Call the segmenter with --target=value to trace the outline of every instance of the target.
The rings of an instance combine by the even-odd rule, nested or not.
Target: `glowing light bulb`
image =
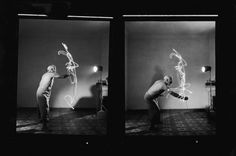
[[[97,72],[98,71],[98,67],[96,66],[94,66],[93,69],[94,72]]]
[[[204,68],[203,66],[201,69],[202,72],[205,72],[206,70],[205,66]]]

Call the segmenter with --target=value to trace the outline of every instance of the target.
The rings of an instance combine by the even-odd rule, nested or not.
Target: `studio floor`
[[[161,118],[162,124],[159,125],[158,130],[152,131],[149,130],[149,124],[148,120],[147,111],[139,111],[141,110],[135,111],[128,111],[126,112],[126,116],[125,131],[126,135],[149,135],[172,136],[201,136],[216,135],[216,122],[215,117],[216,119],[215,113],[207,113],[206,110],[202,109],[185,109],[183,110],[162,110],[161,113]]]
[[[81,109],[75,110],[64,108],[56,108],[50,109],[50,120],[48,124],[48,131],[41,131],[42,125],[43,124],[39,122],[37,109],[31,108],[21,108],[17,110],[16,128],[16,132],[19,133],[29,133],[38,134],[42,133],[57,134],[81,135],[106,135],[106,126],[106,120],[104,117],[98,116],[95,110],[85,109]]]

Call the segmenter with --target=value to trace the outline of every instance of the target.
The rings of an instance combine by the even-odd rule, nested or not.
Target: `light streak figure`
[[[185,68],[183,67],[187,66],[187,63],[178,52],[174,49],[171,49],[175,52],[172,52],[169,56],[171,60],[173,56],[177,57],[179,61],[178,60],[178,64],[175,66],[176,72],[177,70],[177,75],[179,86],[175,88],[173,88],[169,89],[175,91],[179,92],[179,95],[183,96],[184,97],[185,97],[185,93],[188,92],[188,93],[192,93],[193,92],[187,89],[188,88],[190,87],[190,83],[186,83],[186,79]]]
[[[69,95],[66,95],[64,98],[64,99],[69,106],[73,109],[75,108],[72,105],[74,104],[77,93],[77,81],[76,68],[80,67],[79,66],[76,62],[75,63],[71,54],[68,50],[68,48],[66,44],[64,43],[62,43],[63,47],[64,47],[65,51],[64,50],[60,50],[58,51],[58,55],[65,55],[68,59],[70,61],[65,64],[68,74],[71,74],[70,79],[70,81],[73,86],[73,97]]]

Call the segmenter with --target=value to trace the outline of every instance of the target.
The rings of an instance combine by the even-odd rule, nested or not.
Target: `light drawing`
[[[79,66],[76,62],[75,63],[71,54],[68,50],[68,48],[66,44],[64,43],[62,43],[62,47],[63,46],[65,50],[60,50],[58,51],[58,55],[65,55],[68,59],[69,61],[65,64],[68,74],[70,74],[70,81],[73,86],[73,96],[67,95],[64,97],[64,99],[69,106],[73,109],[75,108],[73,107],[77,94],[77,81],[76,68],[80,67]]]
[[[172,88],[169,90],[173,91],[178,92],[180,96],[186,97],[185,96],[187,91],[187,93],[191,93],[193,92],[187,89],[190,87],[190,83],[186,83],[186,79],[185,66],[187,66],[187,63],[178,52],[174,49],[171,49],[174,51],[169,55],[170,59],[172,59],[174,55],[178,60],[178,62],[176,66],[175,67],[175,68],[177,72],[177,78],[179,86],[175,88]]]

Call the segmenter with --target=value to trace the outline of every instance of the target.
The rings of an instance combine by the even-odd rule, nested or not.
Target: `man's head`
[[[167,75],[165,76],[164,77],[164,81],[166,85],[170,85],[172,82],[172,77]]]
[[[56,72],[56,66],[54,65],[49,65],[47,68],[48,73],[49,72],[53,72],[51,73]]]

